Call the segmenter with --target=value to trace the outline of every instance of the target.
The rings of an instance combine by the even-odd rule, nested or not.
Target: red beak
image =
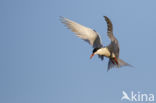
[[[90,55],[90,58],[91,60],[94,55],[94,53]]]

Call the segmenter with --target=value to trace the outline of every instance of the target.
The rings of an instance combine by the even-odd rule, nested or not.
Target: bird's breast
[[[105,57],[110,57],[110,50],[109,52],[108,48],[102,48],[98,50],[97,54],[107,56]]]

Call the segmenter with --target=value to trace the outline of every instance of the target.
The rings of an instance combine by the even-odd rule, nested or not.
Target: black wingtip
[[[106,19],[108,19],[108,17],[106,16],[102,16]]]

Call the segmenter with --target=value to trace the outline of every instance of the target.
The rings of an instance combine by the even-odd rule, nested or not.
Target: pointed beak
[[[92,59],[92,58],[95,54],[94,53],[90,55],[90,59]]]

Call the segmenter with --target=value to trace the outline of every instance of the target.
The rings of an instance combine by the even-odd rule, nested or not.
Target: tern
[[[100,57],[102,61],[104,58],[105,57],[109,58],[108,66],[107,70],[111,70],[109,69],[116,67],[118,68],[124,66],[131,66],[131,65],[125,62],[119,58],[119,52],[120,50],[118,41],[113,34],[113,26],[111,20],[106,16],[104,16],[105,20],[107,24],[107,34],[111,42],[108,46],[103,46],[99,35],[96,31],[90,28],[84,26],[76,22],[71,20],[64,17],[60,17],[61,22],[67,26],[70,30],[76,34],[76,36],[77,36],[90,44],[93,48],[92,54],[91,54],[90,58],[92,58],[95,54],[99,56],[99,59]]]

